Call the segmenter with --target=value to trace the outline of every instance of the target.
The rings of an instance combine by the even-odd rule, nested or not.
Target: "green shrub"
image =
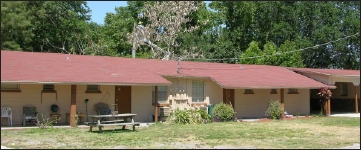
[[[207,123],[212,122],[212,118],[205,110],[201,109],[197,109],[196,112],[200,114],[202,119],[202,121],[203,123]]]
[[[225,104],[222,102],[220,103],[215,105],[213,109],[212,115],[213,115],[215,121],[226,122],[224,121],[229,121],[233,120],[233,119],[235,112],[232,106],[227,104]]]
[[[278,100],[272,100],[268,103],[268,107],[266,113],[264,114],[272,119],[280,119],[283,112],[281,104]]]
[[[53,123],[59,121],[60,119],[61,118],[56,119],[45,117],[44,116],[42,113],[41,116],[36,118],[35,124],[36,124],[39,129],[44,129],[53,128]]]
[[[168,117],[166,121],[167,123],[176,124],[193,124],[206,123],[211,121],[211,117],[203,110],[199,109],[187,109],[181,110],[177,108],[176,110],[171,112],[169,117]]]

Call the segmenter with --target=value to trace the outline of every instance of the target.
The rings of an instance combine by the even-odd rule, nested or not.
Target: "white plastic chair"
[[[1,107],[1,118],[8,118],[8,122],[11,127],[12,125],[12,112],[10,107]]]

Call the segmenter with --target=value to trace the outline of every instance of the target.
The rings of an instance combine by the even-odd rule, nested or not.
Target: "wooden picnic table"
[[[133,127],[133,131],[135,131],[135,126],[139,126],[140,124],[140,122],[134,122],[134,121],[133,117],[137,115],[138,114],[133,114],[127,113],[125,114],[107,115],[89,115],[90,120],[91,121],[86,123],[90,128],[89,132],[90,130],[91,132],[93,127],[97,127],[99,128],[99,132],[102,132],[102,127],[107,126],[123,126],[122,129],[124,130],[126,125],[129,125]],[[103,120],[104,119],[106,120]]]

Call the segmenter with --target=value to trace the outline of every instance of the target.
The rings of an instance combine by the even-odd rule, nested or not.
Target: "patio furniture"
[[[38,114],[35,107],[32,107],[27,106],[23,107],[23,126],[25,126],[27,121],[34,121],[34,124],[37,120],[37,118]]]
[[[110,109],[109,105],[103,102],[99,102],[95,104],[94,105],[94,109],[98,115],[107,115],[107,113],[109,114],[108,112]]]
[[[103,102],[99,102],[95,104],[94,105],[94,109],[97,115],[109,115],[110,111],[109,112],[110,108],[109,105]],[[104,121],[108,119],[107,118],[101,118],[103,122]]]
[[[12,111],[10,107],[1,107],[1,118],[7,118],[8,119],[8,123],[11,127],[12,125]]]
[[[126,114],[108,115],[90,115],[91,122],[87,124],[90,128],[90,130],[88,131],[92,132],[92,128],[94,127],[98,127],[99,130],[97,131],[100,133],[102,132],[102,128],[106,126],[122,126],[122,130],[124,130],[127,125],[132,127],[133,131],[135,131],[135,126],[140,126],[141,123],[139,122],[134,122],[134,121],[133,117],[137,115],[138,114],[132,114],[128,113]],[[106,120],[108,121],[101,121],[103,120],[107,119]]]

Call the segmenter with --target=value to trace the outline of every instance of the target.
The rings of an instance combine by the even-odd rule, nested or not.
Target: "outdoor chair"
[[[99,102],[95,104],[94,105],[94,109],[98,116],[99,115],[109,115],[110,113],[109,109],[110,111],[110,109],[109,105],[103,102]],[[102,118],[103,121],[105,118]]]
[[[103,102],[99,102],[99,103],[94,104],[94,109],[98,115],[107,115],[108,110],[110,110],[110,109],[109,105]]]
[[[8,123],[11,127],[12,125],[12,111],[10,107],[1,107],[1,118],[7,118],[8,119]]]
[[[27,107],[23,107],[23,126],[25,126],[27,121],[31,122],[32,120],[34,123],[37,122],[38,113],[37,112],[35,107],[31,107],[25,106]]]

